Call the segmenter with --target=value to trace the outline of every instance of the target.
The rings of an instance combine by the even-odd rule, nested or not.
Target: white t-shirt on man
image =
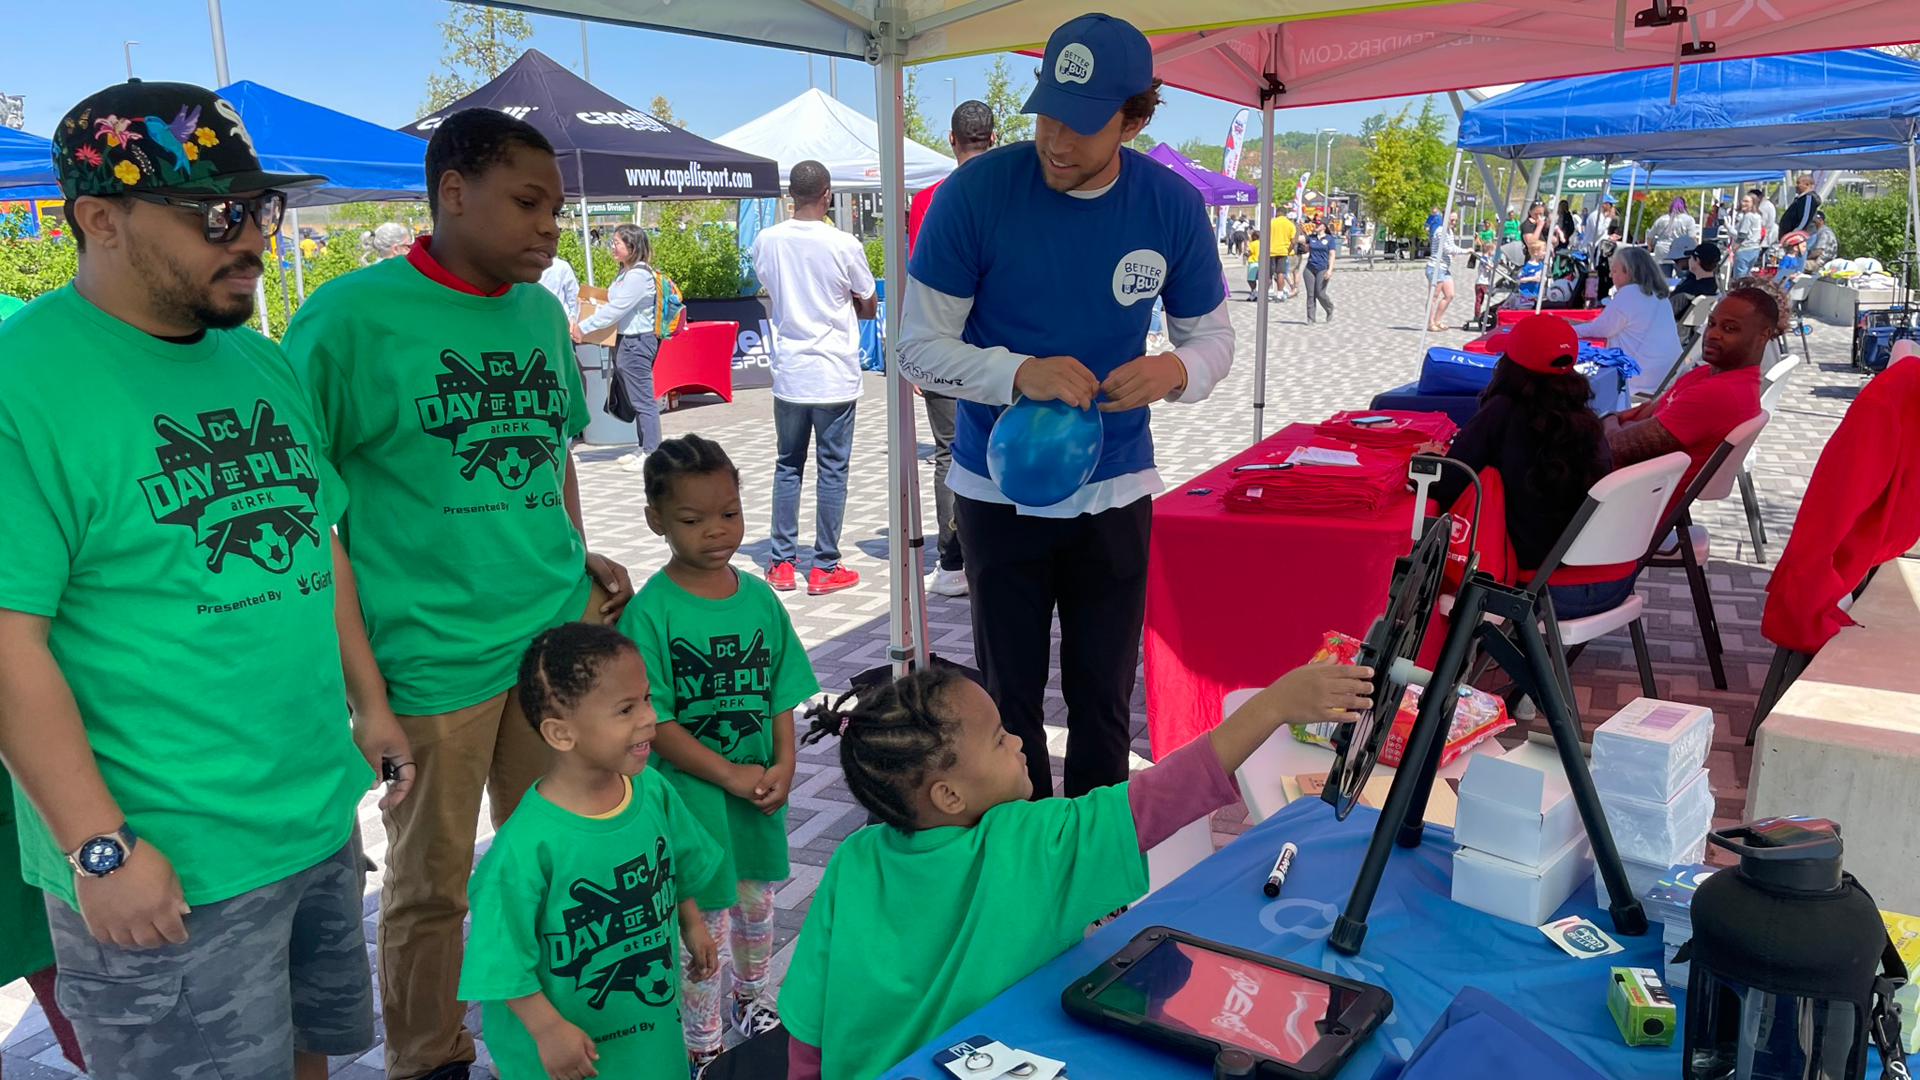
[[[859,399],[862,389],[858,325],[852,297],[872,297],[877,289],[862,246],[854,237],[823,221],[791,219],[760,231],[751,252],[755,272],[768,294],[773,335],[772,352],[773,393],[776,399],[798,404],[836,404]]]

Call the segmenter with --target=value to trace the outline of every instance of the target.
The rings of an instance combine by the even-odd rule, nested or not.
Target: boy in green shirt
[[[318,450],[321,434],[283,353],[248,329],[265,243],[285,209],[283,190],[321,177],[265,173],[233,105],[196,85],[131,81],[96,93],[69,112],[55,133],[55,157],[78,257],[77,276],[0,325],[0,755],[14,780],[23,877],[43,891],[61,995],[97,1079],[181,1076],[325,1077],[328,1055],[361,1054],[374,1038],[370,979],[360,924],[363,866],[355,831],[356,806],[378,767],[398,778],[384,805],[402,798],[414,764],[371,668],[352,603],[352,572],[330,537],[347,493]]]
[[[568,620],[610,618],[632,593],[624,568],[585,550],[570,442],[589,418],[565,313],[537,279],[554,258],[563,186],[551,145],[536,129],[495,109],[469,109],[445,118],[428,143],[426,167],[434,229],[401,258],[378,263],[322,285],[293,319],[284,341],[323,427],[325,452],[353,496],[338,532],[359,581],[359,607],[393,706],[418,755],[420,778],[412,799],[384,818],[390,842],[378,941],[388,1074],[396,1080],[464,1078],[475,1051],[456,992],[466,891],[482,792],[499,826],[544,766],[545,751],[510,694],[520,651],[537,632]]]
[[[501,828],[472,877],[472,938],[458,987],[461,997],[482,1002],[486,1040],[502,1080],[574,1080],[591,1077],[671,1080],[685,1069],[678,996],[676,923],[690,954],[693,978],[704,978],[716,968],[715,947],[691,899],[720,868],[720,850],[657,772],[646,768],[656,727],[644,665],[632,641],[602,624],[569,623],[541,633],[525,653],[517,689],[525,715],[550,750],[550,767]]]

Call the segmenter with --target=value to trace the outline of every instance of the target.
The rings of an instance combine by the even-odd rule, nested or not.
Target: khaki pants
[[[385,1026],[385,1068],[391,1080],[413,1080],[448,1062],[475,1060],[474,1039],[463,1023],[465,1007],[456,995],[463,953],[463,922],[468,909],[467,885],[474,863],[476,826],[484,790],[496,830],[547,766],[547,747],[530,725],[511,689],[474,705],[438,716],[399,716],[417,766],[417,779],[407,799],[383,815],[389,843],[377,939],[379,988]],[[595,582],[583,618],[594,623],[609,595]]]

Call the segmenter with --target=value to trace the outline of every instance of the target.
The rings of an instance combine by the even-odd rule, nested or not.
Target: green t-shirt
[[[192,345],[165,343],[103,313],[67,285],[0,327],[0,606],[49,618],[49,647],[72,690],[100,772],[136,832],[171,858],[190,904],[221,900],[312,866],[346,843],[371,772],[352,742],[333,614],[331,525],[345,506],[346,490],[324,458],[305,396],[278,346],[250,330],[210,331]],[[24,874],[28,881],[72,904],[72,872],[22,793],[17,795]]]
[[[337,278],[320,287],[292,319],[283,342],[325,428],[326,451],[353,496],[339,532],[351,555],[366,625],[394,710],[404,715],[434,715],[480,702],[512,685],[525,646],[539,631],[582,615],[589,591],[584,545],[564,506],[568,439],[586,428],[588,409],[565,315],[553,297],[537,284],[516,284],[501,298],[461,293],[428,278],[403,258],[393,258]]]
[[[735,595],[720,601],[693,596],[659,571],[646,582],[623,612],[617,628],[637,643],[646,665],[654,708],[660,721],[676,721],[710,749],[736,763],[767,765],[774,759],[773,717],[816,694],[820,688],[786,611],[773,591],[761,578],[738,574]],[[656,754],[657,768],[677,789],[692,814],[720,843],[724,854],[720,872],[695,897],[701,909],[718,910],[736,905],[738,880],[777,882],[790,876],[785,807],[771,816],[715,785],[688,774]]]
[[[24,308],[27,304],[18,298],[0,293],[0,322],[4,322],[8,318]]]
[[[1145,855],[1141,853],[1124,783],[1073,798],[1002,804],[987,812],[974,828],[951,826],[904,834],[885,825],[871,825],[850,836],[833,855],[808,909],[779,998],[779,1012],[791,1035],[822,1050],[822,1075],[840,1080],[870,1080],[1083,938],[1088,923],[1143,895],[1148,887]]]
[[[22,879],[18,835],[15,825],[12,787],[5,769],[0,767],[0,926],[5,932],[0,934],[0,985],[53,965],[54,959],[41,891]]]
[[[1504,221],[1502,228],[1502,237],[1505,242],[1519,241],[1521,234],[1521,222],[1510,218]]]
[[[684,1077],[687,1061],[679,1005],[678,900],[713,876],[720,859],[719,847],[689,815],[674,789],[648,768],[633,778],[629,805],[609,818],[590,818],[568,812],[531,790],[496,835],[469,882],[472,924],[458,987],[461,999],[482,1002],[484,1037],[502,1080],[545,1080],[535,1042],[504,1001],[539,991],[562,1016],[596,1041],[601,1078]]]

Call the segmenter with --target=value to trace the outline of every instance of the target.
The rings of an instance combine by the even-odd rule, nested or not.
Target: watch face
[[[89,841],[78,851],[77,860],[85,872],[97,876],[107,874],[120,868],[126,856],[125,848],[117,839],[102,836]]]

